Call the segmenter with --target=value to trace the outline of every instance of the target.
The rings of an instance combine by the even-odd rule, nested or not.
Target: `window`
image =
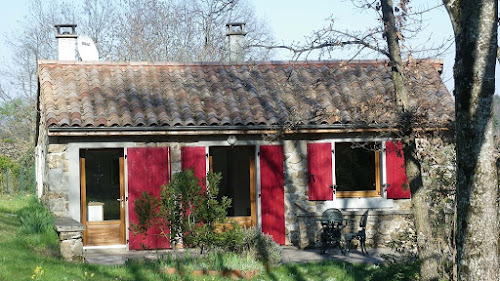
[[[249,146],[217,147],[214,146],[209,148],[209,159],[210,171],[217,172],[222,174],[222,178],[219,184],[219,197],[226,196],[232,199],[232,203],[227,215],[231,220],[236,221],[243,226],[250,227],[256,225],[256,207],[255,184],[255,166],[254,162],[255,156],[254,148]]]
[[[341,141],[337,142],[312,142],[307,144],[307,159],[308,171],[307,175],[308,187],[308,200],[313,201],[328,201],[334,199],[333,195],[334,191],[337,198],[382,197],[381,187],[382,183],[382,148],[385,148],[385,167],[387,191],[387,199],[406,199],[410,197],[405,169],[404,157],[402,149],[402,143],[398,141],[385,141],[385,147],[382,147],[382,142],[357,142]]]
[[[335,160],[335,176],[336,198],[343,197],[349,198],[356,197],[377,197],[381,196],[380,187],[380,156],[381,144],[373,142],[364,143],[339,142],[335,144],[334,162]]]

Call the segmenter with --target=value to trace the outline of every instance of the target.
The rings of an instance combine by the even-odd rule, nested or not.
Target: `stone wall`
[[[388,247],[392,242],[409,233],[414,232],[413,228],[412,215],[411,210],[370,210],[368,216],[366,229],[367,243],[368,247]],[[297,220],[299,225],[298,231],[293,234],[296,236],[294,245],[300,248],[319,247],[319,242],[320,234],[322,227],[320,222],[321,216],[316,213],[305,213],[297,216]],[[360,230],[359,225],[360,220],[365,210],[355,211],[346,211],[342,211],[344,218],[348,218],[347,226],[343,228],[343,233],[352,232],[357,232]]]
[[[50,144],[48,147],[48,152],[46,156],[47,166],[47,192],[45,192],[43,199],[47,204],[52,213],[57,217],[63,217],[68,216],[69,202],[69,164],[67,156],[67,144]]]

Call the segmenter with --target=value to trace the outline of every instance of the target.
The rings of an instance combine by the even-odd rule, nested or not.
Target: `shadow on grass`
[[[17,218],[0,214],[0,280],[28,280],[36,267],[41,266],[45,272],[44,280],[81,280],[86,278],[94,280],[200,280],[204,278],[193,277],[188,273],[180,276],[166,276],[162,271],[161,262],[139,260],[128,261],[124,266],[110,266],[83,264],[63,261],[61,258],[50,255],[43,248],[52,245],[46,240],[35,236],[21,235],[17,230],[19,224]],[[376,266],[372,264],[354,264],[330,261],[316,263],[303,263],[287,264],[276,267],[270,267],[259,276],[251,280],[270,280],[274,281],[289,280],[295,281],[316,280],[324,281],[332,278],[345,281],[356,280],[370,281],[379,280],[414,280],[418,272],[418,266],[417,262],[409,263],[394,263],[387,266]],[[265,260],[269,260],[270,252],[261,253]],[[227,279],[217,278],[214,280],[229,280]]]
[[[285,264],[272,269],[260,276],[265,280],[280,280],[299,281],[314,280],[323,281],[333,277],[334,280],[353,281],[375,281],[379,280],[396,281],[412,281],[418,278],[418,262],[396,263],[385,266],[381,266],[372,264],[354,264],[342,262],[328,261],[322,262],[298,263]]]

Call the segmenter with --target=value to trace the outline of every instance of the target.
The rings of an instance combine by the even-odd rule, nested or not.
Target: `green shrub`
[[[224,227],[220,234],[218,246],[219,246],[220,250],[227,252],[231,252],[239,254],[243,252],[244,248],[245,232],[237,222],[233,221],[230,227]]]
[[[134,201],[134,209],[137,215],[138,220],[138,224],[131,222],[131,228],[134,233],[146,233],[148,229],[154,225],[155,221],[155,212],[152,211],[157,209],[159,204],[158,198],[153,197],[147,192],[143,192],[139,198]]]
[[[245,235],[244,242],[245,251],[256,260],[260,261],[266,265],[275,266],[281,263],[282,258],[281,254],[281,248],[269,235],[262,233],[258,228],[253,227],[245,231]]]
[[[222,270],[240,270],[246,272],[255,270],[262,271],[264,266],[259,262],[252,258],[249,254],[243,255],[239,255],[235,253],[217,253],[213,255],[219,259],[217,263],[221,271]]]
[[[14,169],[16,168],[16,164],[15,161],[8,157],[3,155],[1,155],[0,158],[0,169],[5,169],[7,168]]]
[[[220,173],[207,173],[207,180],[208,184],[205,189],[199,185],[199,181],[194,174],[193,170],[187,170],[173,175],[172,179],[167,186],[162,186],[160,198],[155,198],[147,193],[143,193],[142,196],[134,201],[135,206],[135,210],[138,216],[138,225],[131,222],[131,226],[135,233],[147,234],[146,230],[153,226],[157,227],[165,238],[169,239],[172,244],[176,244],[181,242],[188,247],[200,247],[202,254],[205,249],[210,249],[217,245],[219,241],[219,235],[216,231],[217,225],[224,224],[226,221],[227,210],[230,206],[232,200],[225,196],[219,199],[218,197],[219,189],[218,185],[222,177]]]
[[[41,202],[35,197],[31,197],[30,200],[29,205],[21,210],[20,210],[19,214],[19,218],[21,223],[21,231],[28,234],[39,234],[51,231],[53,231],[54,220],[52,215],[48,209],[46,209],[42,202]]]

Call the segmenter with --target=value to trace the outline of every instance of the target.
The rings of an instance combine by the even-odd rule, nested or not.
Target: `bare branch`
[[[294,53],[294,55],[298,55],[316,50],[334,47],[343,47],[349,45],[358,45],[378,52],[386,56],[389,56],[389,53],[387,51],[380,48],[378,46],[372,45],[365,41],[361,39],[353,38],[353,40],[335,41],[328,41],[318,44],[312,44],[307,47],[296,47],[288,45],[271,45],[253,44],[248,47],[254,47],[270,49],[283,49],[288,50]],[[340,34],[341,32],[336,31]]]
[[[11,98],[5,91],[2,86],[1,84],[0,86],[0,100],[6,101],[11,100]]]

